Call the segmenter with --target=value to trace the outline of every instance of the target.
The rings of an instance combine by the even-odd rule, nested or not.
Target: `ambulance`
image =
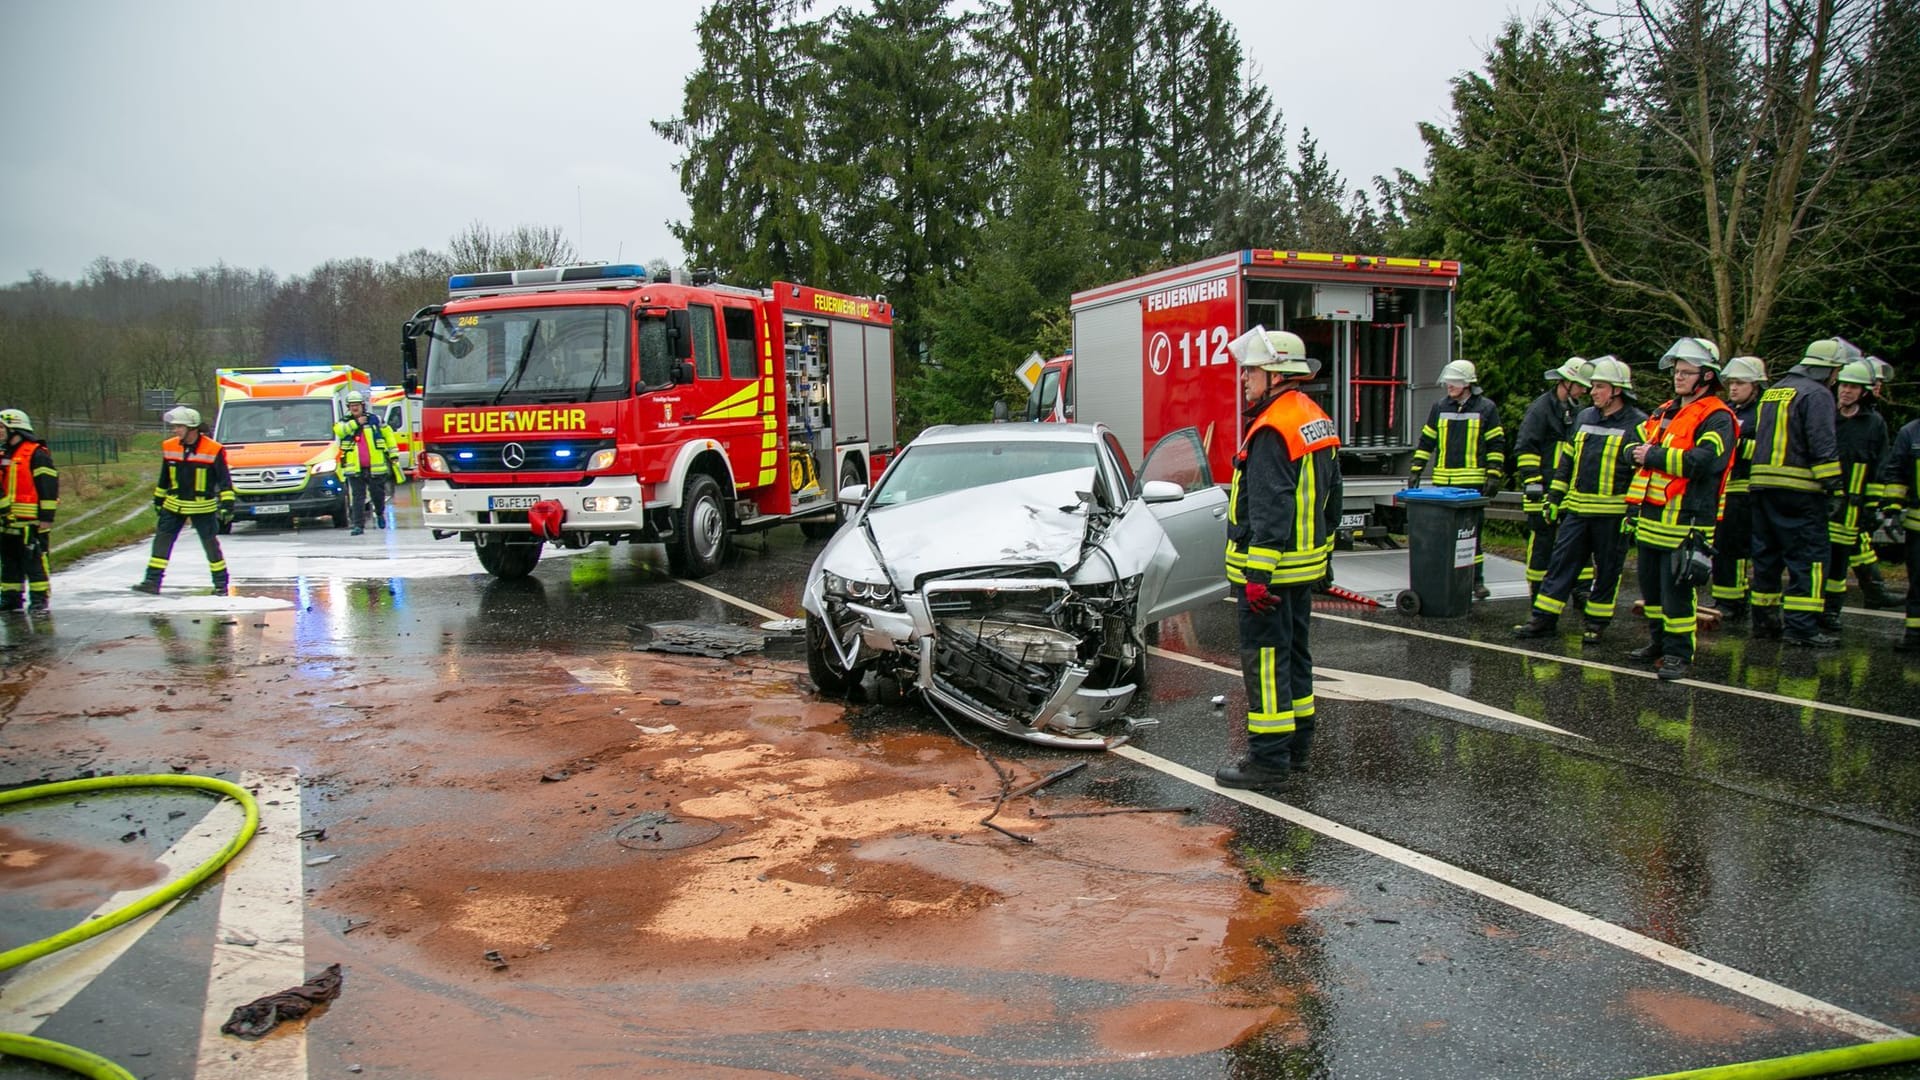
[[[246,520],[293,522],[301,518],[328,517],[336,528],[348,525],[347,489],[337,472],[337,447],[332,426],[346,415],[345,397],[353,389],[370,395],[371,383],[368,373],[356,367],[315,362],[216,370],[220,407],[212,434],[225,448],[236,496],[235,517]]]

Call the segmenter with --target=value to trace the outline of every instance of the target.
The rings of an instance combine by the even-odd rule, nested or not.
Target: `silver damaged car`
[[[871,673],[917,690],[936,707],[1021,739],[1058,747],[1105,749],[1121,740],[1098,732],[1128,708],[1145,665],[1147,626],[1226,594],[1223,559],[1228,494],[1212,480],[1199,434],[1188,428],[1161,439],[1135,474],[1115,435],[1102,425],[987,424],[930,428],[902,450],[871,489],[857,485],[840,494],[849,516],[812,565],[804,595],[809,673],[823,692],[841,692]]]

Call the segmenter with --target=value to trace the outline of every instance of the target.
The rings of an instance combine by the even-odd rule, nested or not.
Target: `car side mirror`
[[[855,509],[863,502],[868,490],[868,484],[861,483],[844,486],[837,495],[835,500],[837,504]]]
[[[1184,498],[1186,493],[1180,485],[1167,480],[1148,480],[1142,486],[1141,494],[1144,501],[1150,504],[1176,502]]]

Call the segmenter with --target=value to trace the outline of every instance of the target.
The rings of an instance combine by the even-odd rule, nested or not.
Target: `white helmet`
[[[1471,386],[1477,382],[1477,374],[1475,366],[1472,362],[1464,360],[1457,360],[1448,363],[1443,368],[1439,377],[1439,383],[1443,385],[1452,382],[1464,383]]]
[[[169,410],[163,417],[163,422],[168,425],[183,425],[189,427],[198,427],[201,422],[200,414],[193,408],[182,405]]]
[[[1677,340],[1660,359],[1660,370],[1670,370],[1676,360],[1684,360],[1718,372],[1722,370],[1718,346],[1708,339],[1696,337],[1684,337]]]
[[[1604,382],[1616,389],[1630,399],[1635,399],[1630,368],[1616,357],[1610,354],[1591,361],[1588,372],[1589,386],[1595,382]]]
[[[1873,366],[1876,381],[1882,382],[1891,380],[1893,376],[1893,369],[1890,363],[1876,356],[1868,356],[1867,361]]]
[[[33,429],[30,419],[24,411],[17,409],[0,410],[0,425],[10,430],[32,433]]]
[[[1590,366],[1587,360],[1575,355],[1559,367],[1545,371],[1544,376],[1548,382],[1569,381],[1585,387],[1590,385]]]
[[[1729,380],[1738,380],[1756,383],[1766,383],[1768,379],[1764,362],[1761,358],[1751,355],[1735,357],[1726,363],[1722,372],[1723,377]]]
[[[1803,366],[1827,368],[1838,368],[1861,358],[1860,349],[1838,336],[1817,340],[1809,344],[1800,362]]]
[[[1228,350],[1242,368],[1254,368],[1284,375],[1311,377],[1318,373],[1320,363],[1309,358],[1303,341],[1297,334],[1286,331],[1269,331],[1258,325],[1226,345]]]
[[[354,404],[366,404],[366,397],[360,390],[351,390],[345,396],[345,403],[349,405]]]

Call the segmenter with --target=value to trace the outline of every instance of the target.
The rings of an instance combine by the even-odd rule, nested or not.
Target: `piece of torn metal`
[[[631,628],[644,634],[647,638],[635,647],[640,650],[723,658],[763,650],[767,644],[768,634],[763,630],[727,624],[686,621],[664,621]]]

